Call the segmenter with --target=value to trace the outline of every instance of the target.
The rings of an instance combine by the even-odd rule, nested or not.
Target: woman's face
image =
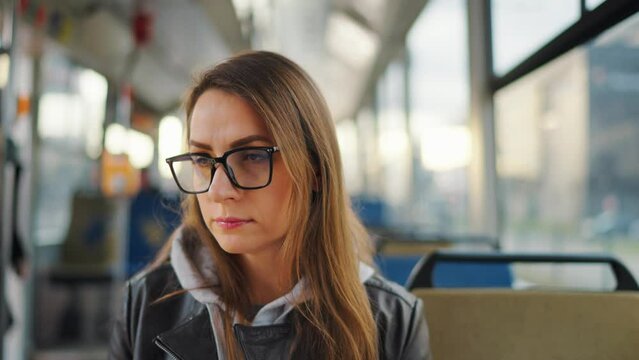
[[[196,196],[204,221],[222,249],[229,253],[251,255],[264,254],[278,250],[289,227],[290,219],[288,211],[292,190],[292,181],[285,167],[279,152],[274,152],[273,157],[272,183],[264,188],[253,190],[245,190],[234,187],[220,164],[214,174],[209,191]],[[241,97],[216,89],[206,91],[200,96],[194,107],[191,119],[189,144],[190,152],[205,152],[214,157],[220,157],[227,151],[238,147],[257,146],[276,146],[264,122],[249,105]]]

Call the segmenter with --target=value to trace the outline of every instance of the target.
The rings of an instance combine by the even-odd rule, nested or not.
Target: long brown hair
[[[278,54],[261,51],[241,54],[225,61],[203,73],[189,93],[185,105],[188,125],[197,100],[208,89],[218,89],[241,97],[251,106],[265,123],[279,148],[286,168],[293,182],[293,189],[290,213],[295,215],[282,246],[283,257],[290,262],[290,275],[294,283],[304,278],[310,300],[296,306],[297,314],[293,319],[296,331],[295,353],[312,350],[316,354],[325,354],[327,359],[378,359],[377,331],[367,294],[359,278],[358,266],[360,261],[371,263],[371,248],[367,233],[352,211],[344,186],[340,156],[333,122],[323,97],[311,79],[298,65]],[[219,245],[205,225],[195,195],[185,198],[182,230],[182,236],[197,236],[210,251],[216,264],[221,288],[220,295],[229,310],[223,315],[227,352],[231,359],[238,359],[241,353],[233,336],[231,314],[235,311],[245,320],[251,306],[242,271],[233,255],[226,253]],[[155,263],[165,260],[169,251],[163,251]]]

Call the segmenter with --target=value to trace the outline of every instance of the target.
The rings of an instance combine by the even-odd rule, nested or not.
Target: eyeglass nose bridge
[[[223,171],[228,179],[235,188],[239,188],[240,186],[238,183],[232,168],[228,165],[227,161],[226,156],[221,157],[213,158],[210,159],[212,165],[211,168],[210,182],[207,191],[210,191],[213,182],[214,176],[219,166],[216,166],[219,164],[222,168]]]

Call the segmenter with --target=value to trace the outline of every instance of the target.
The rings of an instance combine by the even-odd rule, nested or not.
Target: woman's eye
[[[267,153],[263,152],[250,152],[244,154],[244,160],[253,162],[257,162],[269,159]]]
[[[198,167],[208,167],[210,166],[210,162],[207,158],[201,157],[197,157],[193,159],[193,161],[194,165]]]

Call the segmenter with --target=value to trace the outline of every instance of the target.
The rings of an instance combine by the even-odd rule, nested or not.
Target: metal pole
[[[470,167],[470,212],[471,228],[473,232],[484,234],[498,238],[500,233],[497,191],[496,156],[493,103],[493,94],[491,90],[492,68],[492,54],[490,0],[467,0],[468,24],[468,37],[470,76],[470,124],[473,147],[473,160]],[[494,246],[499,248],[499,239]]]
[[[35,213],[36,213],[38,197],[38,183],[40,168],[39,164],[40,160],[40,139],[37,133],[39,117],[39,104],[42,92],[41,77],[42,79],[42,51],[36,51],[32,60],[32,67],[33,75],[31,80],[32,82],[31,105],[30,112],[31,116],[30,137],[29,145],[31,148],[29,152],[30,156],[28,163],[30,176],[24,178],[30,180],[24,184],[28,187],[23,204],[27,207],[26,213],[30,215],[29,222],[30,225],[28,231],[25,231],[25,243],[30,255],[28,277],[25,281],[25,310],[23,340],[22,342],[24,359],[32,359],[34,350],[34,310],[36,306],[35,295],[35,289],[37,285],[37,263],[39,247],[36,244],[36,234],[35,236],[36,222]]]
[[[14,195],[9,189],[13,184],[6,179],[10,173],[6,163],[7,157],[7,138],[14,118],[16,101],[12,83],[14,65],[13,56],[13,44],[15,40],[15,28],[16,8],[14,0],[2,0],[0,14],[3,18],[2,28],[0,30],[0,53],[9,58],[9,66],[7,83],[0,91],[0,230],[0,302],[0,323],[2,332],[2,341],[0,341],[0,360],[4,358],[4,330],[8,320],[5,298],[5,269],[8,257],[8,247],[11,242],[12,215]]]

